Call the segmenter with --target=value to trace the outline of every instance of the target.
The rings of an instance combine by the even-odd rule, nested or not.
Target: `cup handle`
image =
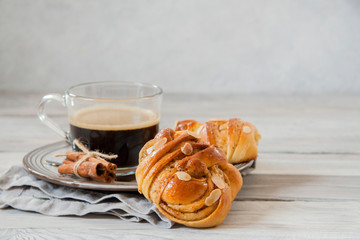
[[[58,94],[48,94],[44,96],[43,97],[38,108],[38,116],[42,123],[43,123],[51,129],[61,136],[67,140],[65,141],[69,141],[69,133],[65,131],[55,122],[48,117],[45,111],[45,105],[49,102],[53,101],[57,101],[61,103],[64,107],[66,107],[65,96]]]

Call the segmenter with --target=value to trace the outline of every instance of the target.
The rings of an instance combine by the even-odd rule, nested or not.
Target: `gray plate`
[[[26,171],[40,179],[53,183],[77,188],[107,191],[137,191],[137,185],[134,176],[120,177],[113,183],[104,183],[80,179],[75,176],[65,175],[59,174],[57,171],[57,164],[61,164],[63,157],[55,157],[56,154],[62,154],[71,149],[71,147],[66,141],[62,141],[40,147],[26,154],[23,159],[23,165]],[[244,175],[251,171],[255,166],[255,161],[253,161],[236,164],[235,167]],[[48,164],[50,163],[56,163],[54,164]]]

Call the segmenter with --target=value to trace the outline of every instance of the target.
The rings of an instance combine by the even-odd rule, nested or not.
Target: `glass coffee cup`
[[[109,160],[117,165],[117,174],[122,175],[133,174],[138,164],[138,154],[144,144],[155,136],[159,129],[160,111],[163,90],[159,87],[151,84],[128,82],[94,82],[80,84],[69,88],[64,95],[58,94],[49,94],[44,96],[39,104],[38,115],[39,119],[46,125],[60,135],[72,145],[74,151],[78,150],[73,142],[76,138],[90,150],[95,151],[99,151],[106,154],[115,154],[119,156],[115,159]],[[48,117],[45,111],[45,105],[51,101],[57,101],[67,108],[68,119],[70,127],[70,131],[65,131],[55,122]]]

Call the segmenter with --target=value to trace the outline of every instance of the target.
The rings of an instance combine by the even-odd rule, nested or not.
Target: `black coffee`
[[[158,116],[152,112],[135,108],[96,107],[78,111],[70,120],[70,133],[72,139],[78,139],[86,146],[92,150],[98,150],[103,153],[110,154],[117,154],[119,158],[110,160],[119,167],[130,167],[138,165],[138,156],[139,152],[145,143],[153,138],[158,131]]]

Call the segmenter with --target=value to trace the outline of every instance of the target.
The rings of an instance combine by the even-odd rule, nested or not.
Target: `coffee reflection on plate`
[[[70,117],[70,133],[71,139],[78,139],[91,150],[99,150],[104,153],[111,154],[117,154],[118,158],[111,161],[121,168],[126,167],[132,167],[138,165],[138,156],[139,152],[145,143],[153,138],[158,131],[159,125],[159,116],[151,111],[138,108],[107,106],[94,107],[81,109]]]

